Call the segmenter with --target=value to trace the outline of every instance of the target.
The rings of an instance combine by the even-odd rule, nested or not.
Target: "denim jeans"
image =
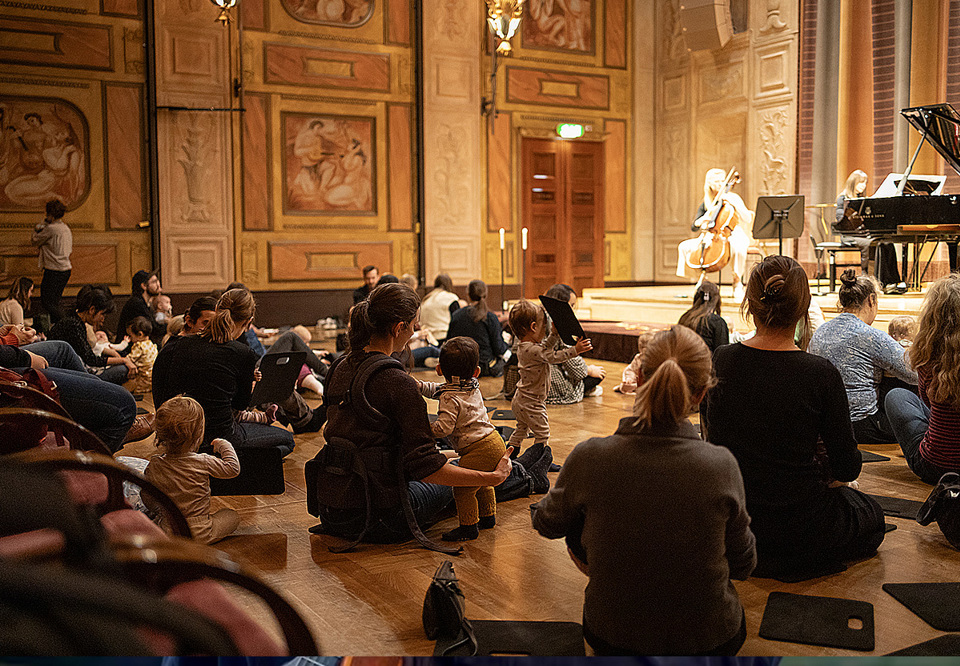
[[[423,530],[436,523],[442,511],[454,504],[453,487],[417,481],[412,481],[407,484],[411,505],[418,524]],[[402,506],[380,512],[380,516],[375,516],[373,525],[364,537],[364,541],[375,543],[397,543],[411,539]],[[319,516],[326,532],[346,538],[355,538],[363,529],[365,518],[364,510],[340,510],[321,506]],[[522,465],[514,462],[510,476],[495,489],[496,499],[500,502],[529,496],[532,489],[531,479]]]
[[[432,345],[428,345],[411,350],[414,360],[416,366],[423,367],[425,359],[430,358],[439,358],[440,352],[439,348]]]
[[[292,331],[287,331],[278,338],[274,344],[270,346],[266,353],[278,353],[300,351],[304,351],[306,355],[304,363],[314,372],[321,376],[325,376],[328,368],[313,351],[297,334]]]
[[[127,381],[129,370],[125,364],[108,365],[98,377],[103,381],[113,384],[120,385]]]
[[[55,383],[59,392],[61,404],[76,421],[94,433],[114,452],[122,448],[124,440],[136,416],[137,405],[131,394],[122,387],[106,382],[88,373],[50,367],[43,371],[44,375]],[[24,372],[27,368],[22,368],[18,372]]]
[[[265,424],[249,423],[235,423],[234,430],[237,436],[231,442],[235,447],[264,448],[276,447],[282,451],[283,456],[289,455],[293,450],[295,445],[293,435],[289,431]]]
[[[925,460],[920,454],[920,445],[928,429],[930,410],[917,394],[904,389],[893,389],[886,395],[885,404],[887,416],[909,467],[921,480],[930,485],[936,485],[943,474],[952,470],[944,469]]]
[[[60,340],[51,340],[32,343],[23,347],[23,349],[42,357],[48,362],[49,367],[82,372],[87,371],[80,357],[68,343]]]

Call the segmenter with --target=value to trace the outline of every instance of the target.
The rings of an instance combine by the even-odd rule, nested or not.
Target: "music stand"
[[[802,235],[804,224],[804,195],[783,195],[779,196],[760,196],[757,201],[753,235],[755,239],[779,239],[779,254],[783,255],[783,247],[782,242],[784,238],[798,238]]]

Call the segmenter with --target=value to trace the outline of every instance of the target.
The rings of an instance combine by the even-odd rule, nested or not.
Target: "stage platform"
[[[676,323],[680,317],[691,305],[695,289],[691,283],[636,287],[592,288],[584,289],[578,304],[578,314],[588,335],[593,336],[596,353],[591,356],[628,363],[636,347],[636,337],[646,330],[653,330]],[[918,316],[924,293],[911,292],[899,296],[880,295],[878,316],[873,326],[886,332],[889,319],[899,315]],[[740,316],[739,304],[733,300],[732,286],[724,285],[721,289],[722,315],[727,321],[730,329],[744,334],[754,327]],[[828,320],[839,314],[837,293],[826,293],[826,281],[821,284],[822,291],[818,291],[816,281],[811,281],[811,290]]]

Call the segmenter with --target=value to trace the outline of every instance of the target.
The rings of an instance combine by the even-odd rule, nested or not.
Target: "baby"
[[[478,343],[471,338],[461,336],[448,339],[441,349],[436,373],[445,377],[445,384],[417,381],[424,397],[437,398],[439,402],[438,417],[431,426],[435,437],[448,437],[459,457],[459,467],[484,471],[493,471],[505,452],[505,445],[499,433],[489,420],[477,379],[480,373]],[[455,487],[453,490],[460,526],[443,534],[442,539],[446,541],[461,541],[477,539],[480,529],[494,528],[496,521],[496,502],[494,488],[487,486],[475,487]]]
[[[550,365],[560,363],[592,349],[591,341],[586,338],[579,339],[574,347],[555,349],[560,337],[554,332],[544,342],[544,336],[548,327],[545,312],[541,306],[530,301],[522,300],[510,310],[509,323],[514,335],[520,341],[517,350],[519,379],[511,405],[518,425],[509,442],[517,452],[523,440],[532,433],[535,442],[518,460],[524,467],[528,467],[549,452],[552,461],[552,453],[547,445],[550,432],[545,403],[550,375]]]
[[[233,509],[222,509],[212,514],[210,510],[210,478],[234,478],[240,474],[240,463],[231,442],[218,438],[211,441],[216,456],[197,452],[204,435],[204,410],[196,400],[182,395],[167,400],[156,412],[156,445],[163,448],[163,453],[152,458],[144,471],[144,476],[167,494],[180,508],[186,517],[195,540],[207,544],[218,541],[235,531],[239,524],[239,515]]]
[[[147,318],[140,316],[131,320],[127,327],[127,334],[132,344],[131,350],[128,357],[137,366],[137,373],[133,383],[132,392],[137,393],[144,393],[152,390],[152,369],[159,350],[149,336],[153,329],[151,323]]]
[[[638,352],[630,363],[624,370],[622,374],[621,383],[613,389],[614,391],[626,394],[635,394],[639,384],[639,380],[642,357],[646,346],[652,339],[655,333],[649,332],[644,332],[638,338]]]
[[[154,314],[155,321],[161,326],[166,326],[167,322],[173,315],[171,298],[167,295],[161,294],[151,298],[149,303],[151,310]]]
[[[913,316],[901,315],[892,318],[888,325],[888,334],[902,346],[908,349],[912,344],[917,331],[917,323]]]

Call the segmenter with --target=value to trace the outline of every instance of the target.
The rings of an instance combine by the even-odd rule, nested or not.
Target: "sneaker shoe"
[[[154,433],[155,413],[149,413],[136,417],[123,442],[127,443],[139,441]]]
[[[479,535],[479,529],[477,524],[472,525],[461,525],[455,529],[444,533],[440,536],[443,541],[464,541],[477,539]]]
[[[584,394],[584,397],[600,397],[603,393],[603,388],[601,385],[597,385],[591,389],[591,390]]]

